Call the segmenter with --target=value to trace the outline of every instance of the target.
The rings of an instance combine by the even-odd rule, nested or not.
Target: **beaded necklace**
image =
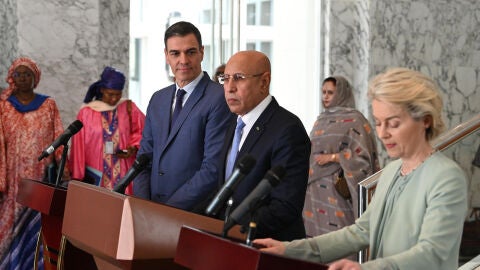
[[[419,167],[431,156],[437,151],[434,149],[417,165],[408,171],[404,169],[403,164],[402,162],[402,165],[400,169],[400,174],[401,176],[405,176],[411,173],[417,169]]]

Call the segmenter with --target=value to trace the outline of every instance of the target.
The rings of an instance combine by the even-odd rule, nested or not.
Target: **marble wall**
[[[69,1],[59,0],[42,1],[22,0],[0,0],[0,25],[2,56],[0,60],[0,87],[6,87],[5,77],[9,66],[14,59],[20,56],[26,56],[35,60],[42,70],[42,77],[40,83],[35,91],[49,95],[56,99],[65,127],[74,120],[89,85],[98,79],[105,65],[112,65],[128,74],[129,54],[129,0],[73,0]]]
[[[356,97],[358,106],[361,111],[370,116],[366,95],[368,79],[390,67],[400,66],[419,70],[432,77],[438,84],[444,99],[444,118],[449,129],[454,127],[480,113],[480,26],[480,6],[476,0],[459,0],[455,1],[441,0],[325,0],[323,12],[328,31],[325,31],[325,69],[332,74],[342,73],[350,77],[357,92]],[[471,165],[475,153],[480,143],[480,135],[478,131],[446,150],[446,154],[458,162],[465,170],[470,180],[470,205],[480,206],[480,169]],[[384,163],[388,161],[384,155]]]
[[[0,89],[7,87],[5,79],[7,72],[12,60],[16,57],[18,50],[18,39],[17,30],[18,18],[16,15],[17,9],[16,0],[0,0],[0,31],[1,35],[0,42],[0,51],[1,55],[0,60]]]
[[[480,13],[480,5],[474,0],[322,0],[322,72],[321,77],[330,74],[342,74],[350,78],[357,91],[355,95],[359,109],[366,115],[370,117],[370,109],[365,96],[369,78],[389,67],[400,66],[417,69],[433,77],[444,94],[445,117],[448,128],[452,128],[480,113]],[[0,46],[1,50],[0,65],[0,88],[6,86],[4,77],[12,60],[19,56],[28,56],[37,61],[43,72],[41,81],[36,91],[53,96],[57,101],[65,126],[74,119],[88,86],[97,79],[104,66],[111,65],[128,73],[129,55],[129,0],[48,0],[0,0]],[[470,165],[480,141],[480,136],[478,132],[445,151],[464,168],[471,180],[470,189],[472,205],[480,206],[480,169]]]
[[[343,75],[350,80],[355,91],[356,108],[368,116],[369,108],[366,97],[366,91],[370,74],[369,71],[369,61],[370,45],[368,41],[370,37],[370,19],[368,15],[368,1],[360,0],[328,0],[323,2],[322,8],[323,46],[324,51],[322,59],[322,63],[323,69],[321,78],[324,78],[332,74],[337,75]]]

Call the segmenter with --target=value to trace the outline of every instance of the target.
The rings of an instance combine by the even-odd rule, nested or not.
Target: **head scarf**
[[[96,100],[100,100],[102,97],[101,88],[106,88],[121,91],[123,90],[125,82],[125,77],[123,73],[119,71],[114,68],[107,66],[103,71],[101,75],[101,79],[94,83],[90,86],[84,99],[84,104],[92,101],[94,97]]]
[[[41,71],[39,67],[37,65],[32,59],[25,57],[20,57],[13,61],[8,71],[7,77],[6,78],[6,82],[10,85],[2,92],[1,97],[1,99],[5,100],[14,92],[15,88],[14,79],[13,80],[13,75],[16,69],[20,66],[24,66],[31,70],[33,72],[34,78],[34,88],[36,88],[40,80],[41,75]]]
[[[333,77],[336,81],[336,93],[333,99],[330,107],[342,107],[355,108],[355,99],[354,99],[352,86],[350,84],[347,79],[342,76],[333,76]]]

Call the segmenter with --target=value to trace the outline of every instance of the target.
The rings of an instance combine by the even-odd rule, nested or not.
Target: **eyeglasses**
[[[228,83],[231,78],[234,82],[238,82],[248,78],[258,77],[264,74],[266,72],[262,72],[262,73],[251,75],[239,73],[236,73],[232,75],[226,74],[220,74],[218,77],[219,83],[222,84]]]

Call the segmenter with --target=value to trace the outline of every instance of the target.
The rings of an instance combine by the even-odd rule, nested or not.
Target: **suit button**
[[[164,174],[164,172],[160,171],[158,174],[158,175],[163,176]]]

